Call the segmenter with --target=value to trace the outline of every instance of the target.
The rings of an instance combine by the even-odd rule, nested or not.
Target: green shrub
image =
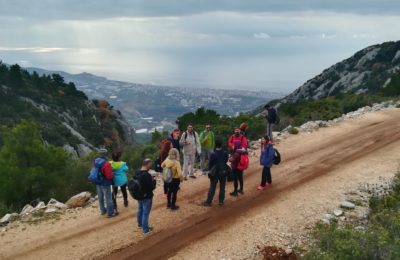
[[[292,127],[288,129],[288,132],[291,134],[296,135],[300,132],[299,131],[296,127]]]

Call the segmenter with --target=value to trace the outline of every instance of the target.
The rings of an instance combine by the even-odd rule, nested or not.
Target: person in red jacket
[[[234,145],[233,156],[228,160],[230,161],[233,175],[234,187],[234,191],[230,193],[230,195],[235,197],[239,195],[237,193],[244,194],[243,189],[244,184],[243,181],[243,170],[238,169],[238,165],[240,161],[242,155],[246,155],[247,151],[242,147],[240,140],[236,140],[234,141]],[[239,184],[240,184],[240,188],[238,189]]]
[[[248,142],[246,137],[241,133],[241,129],[238,127],[236,128],[235,129],[234,133],[228,140],[228,146],[231,151],[234,151],[234,142],[236,141],[240,141],[240,142],[242,149],[247,149],[248,147]]]

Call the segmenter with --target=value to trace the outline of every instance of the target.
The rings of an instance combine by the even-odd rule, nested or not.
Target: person
[[[243,194],[243,170],[238,170],[238,165],[240,161],[242,155],[247,154],[247,150],[243,149],[242,144],[240,140],[235,140],[234,142],[234,146],[233,155],[230,159],[233,176],[234,186],[234,191],[229,194],[232,196],[238,196],[238,193]],[[240,189],[238,189],[238,184],[240,184]]]
[[[153,191],[156,187],[156,182],[152,175],[149,172],[152,166],[152,159],[145,159],[142,163],[141,169],[136,172],[136,177],[141,185],[141,189],[144,195],[143,199],[138,200],[138,207],[137,220],[139,228],[142,228],[144,234],[148,234],[152,232],[153,228],[149,226],[148,221],[149,223],[149,218],[152,206],[153,198]]]
[[[169,138],[168,139],[172,144],[172,148],[174,148],[178,150],[180,153],[181,147],[179,138],[180,134],[180,129],[177,128],[173,130]]]
[[[215,145],[215,135],[213,131],[211,131],[211,127],[208,123],[205,127],[205,130],[200,133],[201,153],[200,163],[200,167],[202,172],[202,175],[205,175],[207,170],[206,163],[207,160],[209,163],[211,153],[214,151]]]
[[[187,176],[191,177],[192,178],[197,178],[194,174],[194,167],[196,155],[201,155],[201,145],[200,143],[198,134],[193,130],[193,127],[190,123],[187,127],[187,131],[182,134],[180,141],[180,143],[183,148],[183,157],[184,161],[183,166],[183,171],[184,179],[187,180]]]
[[[164,160],[168,157],[168,154],[171,148],[172,148],[172,144],[171,141],[167,140],[163,140],[161,143],[160,152],[159,157],[155,160],[154,167],[155,165],[154,170],[157,172],[162,173],[163,171],[162,164]],[[164,190],[163,197],[165,198],[167,197],[168,185],[169,184],[165,183],[163,185]]]
[[[118,213],[117,202],[117,198],[118,190],[120,187],[123,197],[124,203],[124,207],[128,207],[127,183],[128,179],[126,174],[128,170],[128,166],[127,166],[126,162],[120,161],[120,159],[122,154],[119,150],[118,152],[113,152],[112,155],[112,161],[110,161],[111,166],[113,174],[114,174],[113,181],[113,191],[112,196],[114,208],[115,212]]]
[[[242,123],[239,128],[241,129],[241,134],[246,137],[247,137],[247,132],[249,128],[247,123]]]
[[[269,138],[268,134],[261,139],[261,146],[260,165],[262,165],[263,166],[261,182],[260,187],[259,185],[257,189],[261,191],[264,190],[265,187],[269,187],[272,183],[271,170],[271,168],[273,164],[273,160],[275,152],[272,144],[269,139]]]
[[[236,129],[235,127],[234,133],[228,140],[228,146],[231,151],[234,151],[234,143],[235,141],[239,141],[243,149],[247,149],[248,147],[248,142],[246,137],[242,134],[241,135],[241,130],[238,126]]]
[[[268,104],[263,107],[266,109],[268,113],[267,116],[267,133],[271,142],[273,142],[273,128],[274,124],[276,124],[278,120],[278,117],[277,112],[275,108]]]
[[[106,158],[107,153],[107,149],[101,148],[98,152],[98,157],[94,160],[94,165],[99,165],[100,170],[104,178],[101,179],[100,183],[96,185],[96,189],[98,197],[99,207],[101,215],[106,215],[110,218],[114,217],[118,215],[118,213],[114,211],[114,209],[111,192],[111,188],[113,181],[113,174],[111,165]],[[105,202],[106,208],[104,205]]]
[[[227,176],[222,173],[223,164],[227,165],[228,159],[228,153],[222,149],[222,142],[219,140],[215,140],[215,147],[216,145],[215,151],[211,154],[209,164],[209,172],[213,167],[217,167],[218,175],[214,178],[210,176],[210,186],[207,199],[203,204],[205,206],[211,206],[215,193],[217,185],[219,181],[220,186],[219,195],[219,204],[221,207],[224,203],[225,195],[225,187]]]
[[[182,171],[180,163],[180,157],[179,152],[177,149],[173,148],[169,151],[169,154],[165,161],[161,164],[162,168],[170,168],[172,173],[172,179],[171,183],[168,184],[167,201],[167,208],[172,210],[176,210],[180,208],[176,204],[177,198],[177,194],[179,189],[180,183],[183,179]]]

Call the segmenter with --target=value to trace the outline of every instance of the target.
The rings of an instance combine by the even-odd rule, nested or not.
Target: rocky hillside
[[[306,82],[292,93],[281,100],[284,104],[288,102],[292,103],[304,100],[324,98],[330,96],[334,96],[340,93],[360,93],[375,92],[389,84],[392,76],[400,67],[400,41],[388,42],[381,44],[368,47],[358,52],[351,57],[336,64],[325,70],[320,74]]]
[[[67,151],[77,157],[84,156],[95,148],[104,145],[108,147],[114,147],[133,142],[134,132],[119,111],[114,110],[105,100],[90,101],[84,93],[76,89],[74,83],[65,83],[63,77],[57,74],[40,76],[36,73],[31,74],[16,65],[8,66],[0,62],[0,125],[14,125],[22,119],[35,121],[40,128],[44,142],[62,147]]]

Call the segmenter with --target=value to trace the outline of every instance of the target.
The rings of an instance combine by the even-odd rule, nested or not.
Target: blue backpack
[[[106,163],[106,159],[99,157],[94,160],[93,166],[91,170],[90,171],[88,178],[91,182],[97,185],[102,183],[101,182],[103,181],[104,177],[102,172],[101,169],[104,165]]]

